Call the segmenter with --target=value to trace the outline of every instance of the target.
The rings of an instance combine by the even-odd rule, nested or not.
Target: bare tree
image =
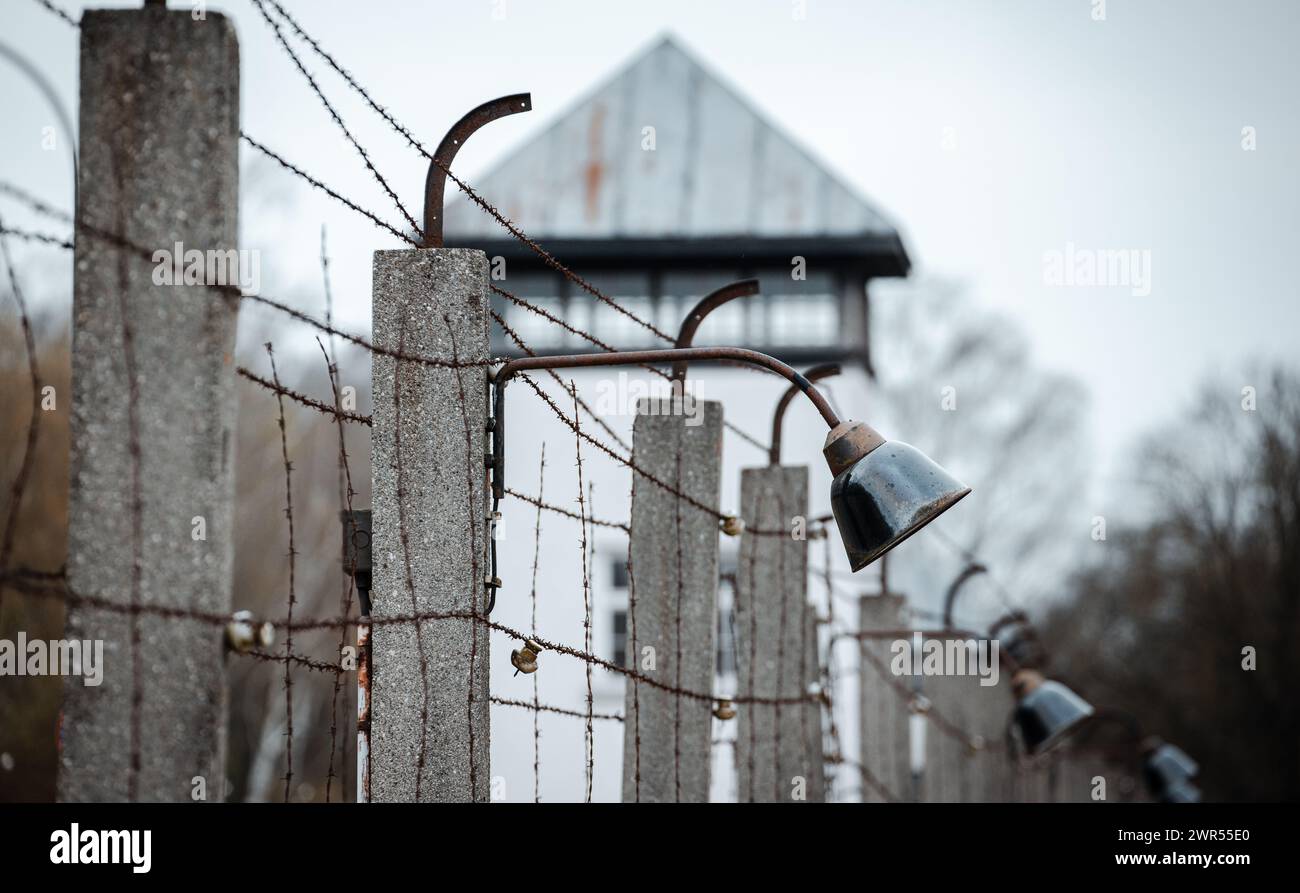
[[[1084,423],[1087,397],[1078,381],[1036,366],[1025,337],[1014,323],[976,307],[953,284],[923,281],[875,298],[875,343],[883,431],[918,446],[975,489],[973,494],[891,560],[891,587],[932,608],[966,561],[950,544],[978,555],[1012,591],[995,594],[988,579],[975,580],[963,605],[966,615],[988,620],[1009,598],[1018,604],[1054,590],[1077,549],[1087,542],[1087,528],[1077,510],[1088,472]]]
[[[1072,586],[1072,601],[1051,614],[1045,629],[1058,668],[1095,701],[1137,714],[1146,729],[1179,743],[1203,764],[1203,782],[1210,796],[1221,799],[1290,800],[1300,798],[1300,713],[1293,687],[1300,674],[1300,426],[1300,374],[1280,369],[1205,385],[1195,405],[1182,419],[1148,439],[1133,464],[1141,473],[1140,493],[1149,500],[1152,521],[1128,530],[1110,531],[1102,556],[1079,573]]]

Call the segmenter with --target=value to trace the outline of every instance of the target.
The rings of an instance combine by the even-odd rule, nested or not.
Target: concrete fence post
[[[955,727],[961,738],[941,728],[937,716],[928,724],[926,740],[926,763],[923,781],[924,799],[930,802],[1007,802],[1013,800],[1015,767],[1005,750],[1005,729],[1015,703],[1010,691],[1010,677],[1001,666],[996,685],[982,685],[978,675],[927,676],[923,678],[923,693],[930,702],[933,713],[939,714],[947,725]],[[968,652],[968,667],[973,667],[976,651]],[[946,646],[948,640],[934,639]]]
[[[977,680],[959,676],[937,675],[922,677],[922,693],[929,703],[925,740],[925,758],[921,789],[921,799],[926,802],[969,802],[974,799],[972,761],[974,757],[964,735],[969,725],[966,698],[972,695],[972,687],[978,685]]]
[[[719,519],[633,471],[631,538],[632,575],[628,625],[628,667],[672,689],[711,693],[715,669],[719,536]],[[626,685],[622,800],[626,802],[705,802],[709,799],[712,728],[712,704],[630,678]],[[697,401],[697,414],[685,415],[671,398],[640,400],[633,430],[633,457],[637,466],[714,511],[719,504],[723,411],[718,401]]]
[[[1014,802],[1036,803],[1053,801],[1055,770],[1053,759],[1050,755],[1043,757],[1021,757],[1015,768],[1013,791]]]
[[[971,762],[975,777],[972,796],[979,802],[1011,802],[1014,798],[1015,765],[1006,748],[1006,729],[1016,702],[1011,692],[1010,670],[1003,664],[999,669],[998,684],[991,686],[980,686],[977,679],[969,681],[973,687],[969,696],[969,729],[971,734],[979,738],[979,750],[973,754]]]
[[[239,54],[233,25],[218,12],[196,22],[188,11],[153,9],[85,12],[80,29],[80,186],[74,274],[68,577],[73,593],[114,601],[120,611],[70,603],[66,638],[103,641],[103,681],[97,688],[72,680],[65,686],[58,795],[64,801],[183,801],[224,797],[224,734],[227,708],[221,627],[173,620],[150,608],[230,613],[233,554],[234,344],[238,302],[208,285],[239,285],[215,280],[209,259],[203,284],[169,279],[185,251],[220,257],[227,272],[236,244]]]
[[[807,519],[808,467],[769,466],[741,470],[741,508],[746,532],[742,535],[737,571],[735,622],[738,696],[771,698],[807,697],[810,685],[819,681],[815,617],[807,601],[807,541],[792,535],[794,518]],[[740,802],[824,801],[825,795],[820,708],[815,701],[789,704],[740,704],[735,754]],[[782,535],[753,531],[782,531]]]
[[[888,677],[891,662],[890,639],[867,638],[860,641],[859,679],[860,701],[860,765],[887,793],[883,793],[862,779],[862,802],[884,802],[888,799],[910,800],[912,787],[910,751],[910,711],[908,701]],[[860,627],[861,631],[896,630],[908,628],[909,622],[905,596],[884,594],[860,598]],[[910,679],[900,677],[896,682],[900,685],[909,685]]]
[[[378,352],[373,355],[372,503],[373,571],[369,723],[369,800],[374,801],[488,801],[490,793],[489,742],[489,637],[487,627],[466,617],[383,623],[385,619],[420,614],[484,614],[488,607],[489,546],[487,469],[489,270],[485,253],[472,249],[436,249],[375,251],[373,266],[373,338],[378,349],[459,363],[452,367],[405,361]]]

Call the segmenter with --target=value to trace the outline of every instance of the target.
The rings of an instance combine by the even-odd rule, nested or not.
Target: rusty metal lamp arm
[[[830,428],[834,430],[843,424],[826,399],[807,378],[782,361],[757,351],[732,347],[699,347],[599,353],[593,354],[529,357],[512,360],[500,366],[492,377],[495,386],[493,415],[489,425],[493,438],[491,459],[493,499],[499,500],[504,494],[504,443],[505,387],[511,377],[520,372],[542,369],[552,369],[701,361],[728,361],[746,363],[770,370],[787,378],[812,401]]]
[[[795,385],[791,385],[782,396],[778,402],[774,414],[769,452],[769,465],[774,466],[780,465],[782,424],[784,413],[800,389]],[[805,379],[811,383],[840,374],[842,370],[840,363],[827,363],[811,367],[804,374]]]
[[[683,321],[675,345],[676,349],[684,349],[692,346],[693,337],[706,316],[716,308],[736,298],[759,294],[759,284],[757,279],[747,279],[730,283],[715,290],[701,299]],[[671,380],[678,383],[683,389],[687,370],[687,360],[674,361],[671,373]]]
[[[501,97],[481,104],[462,117],[444,136],[433,156],[426,179],[425,194],[423,248],[441,248],[444,244],[444,198],[447,173],[453,159],[468,138],[484,125],[505,116],[530,111],[532,107],[530,93],[521,93]]]
[[[968,580],[977,575],[987,572],[987,568],[982,564],[977,562],[970,562],[951,583],[945,595],[943,618],[943,628],[951,628],[953,624],[953,615],[956,599],[959,592]]]

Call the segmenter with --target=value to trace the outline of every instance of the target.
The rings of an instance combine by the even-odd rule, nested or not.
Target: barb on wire
[[[534,550],[530,591],[530,605],[531,609],[530,630],[535,634],[537,626],[537,576],[540,560],[540,548],[545,472],[545,441],[542,441],[539,468],[537,508],[534,535]],[[540,716],[534,712],[533,721],[533,746],[534,802],[540,802]],[[540,708],[538,675],[533,674],[532,682],[533,692],[533,705],[535,709]]]
[[[349,130],[336,110],[326,97],[315,79],[307,69],[298,55],[290,46],[279,26],[265,9],[264,0],[252,0],[265,21],[271,28],[278,43],[290,58],[313,92],[324,106],[332,119],[347,140],[356,150],[374,178],[388,195],[415,233],[422,234],[421,228],[382,175],[373,164],[368,153]]]
[[[292,464],[288,454],[287,433],[283,395],[277,392],[278,421],[285,477],[285,513],[288,531],[288,595],[286,621],[290,625],[286,631],[284,685],[285,693],[286,743],[286,773],[284,777],[284,802],[290,802],[293,773],[293,709],[291,665],[288,656],[292,654],[293,632],[292,628],[293,612],[296,602],[296,557],[295,524],[292,495]],[[272,345],[268,340],[265,347],[272,371],[272,380],[276,389],[281,388]]]
[[[513,342],[525,353],[529,356],[537,356],[536,352],[531,349],[499,313],[493,310],[489,312],[493,319],[508,337]],[[588,406],[586,402],[579,398],[579,405],[588,416],[594,421],[626,452],[631,453],[631,447],[597,414]],[[563,387],[563,381],[556,371],[548,368],[546,371],[555,383]]]
[[[581,515],[565,508],[548,503],[536,498],[507,487],[505,493],[537,507],[539,511],[544,510],[576,520],[582,521]],[[587,523],[608,528],[621,530],[625,532],[629,531],[629,524],[621,522],[616,522],[587,517]]]
[[[353,509],[354,488],[352,482],[340,407],[340,391],[338,383],[337,367],[318,336],[317,342],[325,359],[327,371],[333,394],[339,453],[340,495],[343,509],[350,520],[354,518]],[[341,689],[343,671],[341,667],[334,677],[331,705],[330,754],[327,768],[326,803],[330,802],[338,737],[338,702]],[[351,613],[353,596],[356,586],[356,563],[354,559],[346,577],[342,607],[342,615],[346,617]],[[328,264],[324,254],[324,231],[322,228],[322,262],[325,273],[327,320],[331,317],[329,294]],[[339,654],[346,646],[348,629],[340,629]],[[344,783],[346,789],[346,760]]]
[[[73,223],[72,215],[54,207],[37,197],[17,186],[6,181],[0,181],[0,193],[8,196],[24,204],[35,213],[69,225]]]
[[[313,671],[338,675],[344,672],[341,665],[318,660],[294,653],[274,653],[258,649],[232,650],[231,653],[264,662],[297,665]]]
[[[7,238],[0,233],[0,255],[6,267],[11,293],[16,303],[27,359],[31,404],[26,436],[18,471],[11,485],[9,508],[0,544],[0,571],[8,568],[13,552],[19,514],[34,461],[41,420],[41,383],[39,365],[31,322],[22,288],[19,282]],[[3,601],[3,590],[0,590],[0,605]]]
[[[583,493],[583,472],[580,427],[577,422],[578,413],[576,385],[570,382],[570,392],[574,401],[575,437],[575,456],[577,472],[579,519],[581,533],[580,544],[582,559],[582,570],[584,645],[586,651],[591,652],[592,635],[590,583],[587,548],[587,526],[586,511]],[[587,715],[584,734],[586,757],[586,803],[591,801],[594,767],[594,737],[591,719],[593,706],[592,671],[591,664],[587,663],[585,668]]]
[[[292,389],[261,377],[242,366],[236,366],[236,374],[282,397],[287,397],[295,402],[330,416],[341,422],[346,421],[372,426],[372,417],[331,406]]]
[[[80,28],[79,22],[75,19],[66,11],[49,0],[35,0],[35,2],[74,28]]]
[[[621,722],[625,721],[623,714],[613,713],[595,713],[585,710],[578,710],[533,702],[515,700],[492,696],[490,702],[496,705],[522,708],[531,710],[535,713],[552,713],[587,720],[607,720]]]
[[[642,477],[696,509],[721,521],[727,520],[728,515],[706,504],[636,463],[631,458],[618,454],[610,447],[580,429],[574,418],[565,413],[551,397],[527,373],[520,373],[518,377],[525,382],[552,411],[554,415],[579,437],[599,450],[616,462],[629,468],[638,476]],[[755,529],[746,529],[749,534],[763,536],[788,536],[789,532],[784,529]]]
[[[315,178],[250,136],[241,130],[240,138],[249,145],[287,170],[355,212],[365,217],[375,224],[408,244],[418,247],[418,240],[388,223],[373,212],[368,211]]]
[[[60,237],[48,234],[13,228],[5,226],[0,226],[0,235],[11,236],[28,242],[39,243],[68,250],[73,250],[75,246],[71,241]]]

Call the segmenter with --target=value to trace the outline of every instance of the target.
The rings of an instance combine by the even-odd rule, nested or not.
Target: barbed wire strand
[[[354,491],[346,447],[345,432],[340,415],[335,415],[338,437],[341,508],[346,512],[350,543],[355,535],[356,525],[353,507]],[[338,737],[338,705],[343,675],[341,671],[335,674],[331,702],[331,746],[327,771],[326,802],[330,802]],[[353,558],[347,570],[343,587],[342,616],[350,616],[354,591],[356,587],[356,554],[354,549],[351,553]],[[318,336],[317,341],[323,355],[337,411],[340,403],[337,365]],[[327,320],[331,316],[328,283],[328,268],[322,245],[322,258],[325,275],[327,302]],[[343,628],[340,632],[339,649],[340,656],[346,646],[348,630]],[[343,786],[347,787],[347,763],[345,759]],[[345,741],[343,749],[345,755],[347,750]]]
[[[295,34],[302,40],[357,93],[360,98],[415,149],[459,188],[466,197],[542,260],[546,264],[572,283],[668,344],[674,344],[676,339],[635,314],[564,265],[433,155],[356,81],[354,77],[310,36],[277,0],[264,0],[271,5]],[[281,46],[290,56],[308,81],[310,86],[355,146],[364,154],[318,86],[276,27],[276,34]],[[363,211],[331,190],[332,195],[348,204],[400,238],[414,244],[415,240],[380,221],[377,216]],[[748,443],[765,452],[769,448],[756,438],[729,422],[723,422],[727,427]],[[301,174],[296,168],[258,145],[286,168]],[[262,7],[263,0],[253,0],[269,23],[270,18]],[[422,230],[407,214],[407,218],[414,231],[422,234]],[[323,189],[323,184],[313,180],[314,184]],[[397,197],[388,189],[395,202]],[[251,138],[241,133],[252,144]]]
[[[338,128],[351,145],[355,148],[373,177],[388,195],[414,232],[423,235],[422,229],[394,191],[372,162],[369,154],[351,133],[334,107],[329,101],[298,55],[290,46],[279,26],[265,9],[264,0],[251,0],[272,30],[276,40],[284,51],[290,58],[313,92],[323,105]]]
[[[277,394],[278,411],[278,424],[283,459],[286,501],[285,505],[288,533],[288,604],[286,618],[291,625],[296,601],[296,555],[295,526],[292,495],[292,464],[289,456],[283,396]],[[286,773],[284,777],[284,802],[290,802],[293,773],[293,716],[292,675],[288,658],[292,651],[293,636],[291,627],[286,630],[285,651],[286,658],[284,676],[286,731]],[[279,387],[278,373],[272,343],[267,341],[265,347],[272,371],[272,382]]]
[[[582,572],[584,648],[588,652],[592,651],[591,590],[587,548],[587,532],[586,509],[583,494],[583,471],[580,426],[577,422],[578,414],[576,385],[571,382],[570,389],[574,404],[575,434],[575,463],[577,471],[577,498],[580,530],[581,534],[580,547],[582,558]],[[587,715],[584,736],[586,755],[586,782],[585,801],[591,802],[594,768],[594,739],[591,715],[593,708],[592,668],[590,663],[585,663],[585,670]]]
[[[274,619],[256,620],[270,624],[277,630],[292,629],[297,632],[354,627],[382,628],[388,626],[439,621],[472,621],[512,639],[524,641],[529,635],[506,625],[470,611],[420,611],[383,617],[325,617],[291,621]],[[636,670],[618,666],[606,659],[540,635],[532,637],[543,649],[582,661],[591,661],[594,666],[674,695],[710,704],[723,697],[735,704],[794,704],[815,701],[817,696],[805,694],[793,697],[746,696],[739,694],[718,695],[712,692],[677,687]],[[57,599],[73,605],[83,605],[117,613],[130,613],[132,608],[102,596],[77,593],[68,585],[66,572],[20,568],[0,576],[0,582],[36,596]],[[137,609],[143,615],[183,620],[224,627],[231,619],[228,614],[172,606],[143,604]]]
[[[79,29],[80,25],[78,21],[72,17],[69,13],[49,0],[35,0],[35,2],[74,28]]]
[[[537,578],[540,561],[540,548],[545,474],[545,440],[541,444],[538,474],[538,497],[534,503],[537,509],[534,532],[534,549],[530,590],[531,615],[530,620],[530,632],[535,634],[537,629],[537,607],[538,601]],[[534,803],[540,803],[540,718],[535,709],[539,709],[539,681],[535,672],[532,679],[534,715],[533,720],[533,753]]]
[[[21,506],[34,462],[41,421],[41,382],[38,357],[30,317],[6,236],[0,233],[0,255],[6,268],[11,294],[16,304],[27,360],[29,384],[31,391],[31,406],[24,445],[18,471],[10,487],[10,501],[0,548],[0,571],[8,568],[12,557]],[[0,590],[0,605],[3,605],[3,590]],[[0,218],[0,228],[4,224]]]

